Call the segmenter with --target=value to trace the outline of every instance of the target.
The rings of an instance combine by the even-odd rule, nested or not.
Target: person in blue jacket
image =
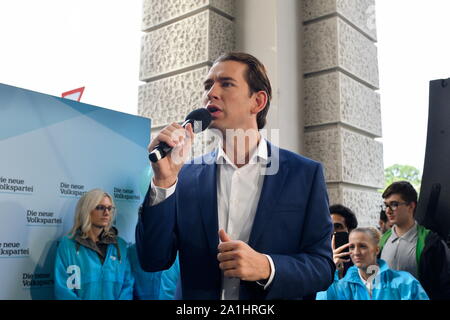
[[[316,300],[428,300],[428,297],[418,280],[413,277],[410,273],[402,271],[396,271],[389,268],[385,261],[376,258],[380,250],[378,243],[380,238],[379,232],[373,228],[357,228],[350,233],[349,240],[350,257],[354,265],[347,272],[344,278],[340,279],[336,275],[333,284],[325,291],[317,293]]]
[[[54,279],[54,291],[56,299],[107,300],[127,300],[133,298],[133,286],[134,280],[131,271],[126,242],[117,236],[117,231],[112,225],[115,213],[114,203],[112,197],[101,189],[94,189],[83,195],[77,202],[74,225],[68,236],[64,236],[59,243],[55,260]]]
[[[132,273],[135,280],[134,284],[133,297],[134,300],[160,300],[160,288],[162,285],[162,271],[156,272],[145,272],[141,267],[137,255],[136,249],[136,245],[132,244],[128,249],[130,260]]]
[[[162,300],[177,300],[181,299],[181,291],[180,270],[178,253],[175,261],[169,269],[162,271],[160,288],[159,299]]]

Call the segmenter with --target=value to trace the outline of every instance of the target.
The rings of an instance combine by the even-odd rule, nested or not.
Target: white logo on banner
[[[81,289],[81,271],[79,266],[75,265],[70,265],[67,269],[67,274],[71,274],[68,279],[67,278],[66,284],[69,289]]]

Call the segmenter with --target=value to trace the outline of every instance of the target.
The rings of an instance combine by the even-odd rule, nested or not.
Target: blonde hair
[[[69,236],[73,238],[79,230],[83,239],[86,239],[88,236],[88,232],[92,229],[91,217],[91,213],[96,207],[105,197],[109,198],[111,202],[113,207],[115,206],[113,199],[109,194],[101,189],[94,189],[89,191],[82,196],[77,203],[76,207],[74,220],[74,224],[70,232],[69,231]],[[112,234],[111,229],[115,216],[115,211],[111,211],[111,218],[109,223],[104,229],[105,235]]]
[[[381,236],[380,232],[376,229],[372,227],[360,227],[351,231],[350,234],[356,232],[360,232],[364,233],[369,236],[370,239],[372,243],[376,246],[378,246],[381,238]]]

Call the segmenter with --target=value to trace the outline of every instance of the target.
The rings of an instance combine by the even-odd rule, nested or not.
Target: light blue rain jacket
[[[121,255],[120,260],[116,246],[113,244],[108,244],[105,260],[103,266],[96,252],[80,245],[77,252],[76,241],[66,236],[61,239],[58,247],[55,262],[54,286],[55,298],[65,300],[73,299],[92,300],[128,300],[133,298],[133,286],[134,280],[131,271],[126,242],[117,236],[117,240]]]
[[[378,275],[374,280],[374,285],[371,298],[366,287],[359,276],[357,267],[353,266],[349,268],[344,278],[339,280],[336,276],[332,285],[325,291],[317,293],[316,299],[319,300],[429,300],[428,296],[420,284],[418,280],[413,277],[410,273],[402,271],[396,271],[389,268],[385,261],[379,259],[378,264],[380,268]]]
[[[170,268],[162,272],[161,281],[160,293],[159,298],[161,300],[177,300],[181,299],[181,290],[180,271],[178,253],[176,259],[173,264]]]
[[[129,255],[130,259],[131,267],[135,281],[134,288],[134,300],[159,300],[161,280],[162,271],[154,272],[146,272],[141,268],[137,254],[136,247],[135,243],[129,247]]]

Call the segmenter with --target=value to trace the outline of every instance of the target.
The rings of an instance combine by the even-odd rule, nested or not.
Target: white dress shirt
[[[264,175],[268,161],[268,157],[267,142],[262,137],[257,147],[252,153],[249,158],[249,162],[240,168],[236,167],[225,153],[220,147],[216,157],[217,169],[217,190],[218,212],[218,223],[219,229],[223,229],[229,235],[232,240],[240,240],[248,244],[264,180]],[[240,279],[234,278],[223,277],[221,299],[226,300],[237,300],[239,297],[239,291]],[[156,205],[172,195],[176,188],[176,183],[168,189],[161,188],[154,186],[153,180],[151,184],[150,201],[150,205]],[[265,285],[258,283],[266,289],[273,280],[275,272],[273,261],[270,256],[266,255],[269,261],[271,268],[270,277]]]

